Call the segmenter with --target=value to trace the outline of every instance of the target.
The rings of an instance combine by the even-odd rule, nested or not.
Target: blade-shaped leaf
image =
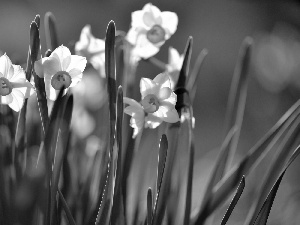
[[[275,156],[271,163],[271,164],[264,178],[263,177],[263,182],[259,193],[255,199],[248,214],[245,224],[254,224],[254,219],[258,214],[261,207],[263,203],[263,199],[265,199],[269,190],[271,189],[271,185],[278,176],[284,165],[289,155],[294,148],[294,144],[298,144],[299,140],[300,122],[299,116],[296,121],[287,132],[285,136],[281,141],[279,145]]]
[[[162,135],[162,137],[160,141],[159,154],[158,164],[157,173],[157,179],[156,183],[157,189],[156,197],[154,207],[153,213],[152,224],[160,224],[162,220],[166,204],[165,198],[166,196],[166,189],[168,184],[169,186],[169,182],[166,180],[170,181],[166,175],[164,177],[164,173],[166,165],[167,159],[168,141],[166,135]],[[162,185],[163,183],[163,176],[164,178],[164,185]],[[163,194],[160,196],[161,192]],[[170,176],[170,171],[169,174]]]
[[[254,225],[266,225],[269,214],[275,198],[276,196],[277,191],[284,175],[286,171],[291,164],[298,156],[300,152],[300,147],[298,146],[296,150],[295,150],[279,176],[276,181],[269,193],[260,211],[253,224]]]
[[[190,223],[190,218],[192,194],[193,169],[194,163],[194,144],[192,141],[191,145],[189,158],[187,182],[186,198],[185,207],[184,223],[182,224],[186,225],[189,225]]]
[[[233,157],[237,147],[239,137],[243,119],[245,105],[246,103],[248,80],[248,69],[250,61],[252,41],[253,42],[251,38],[246,37],[243,42],[239,54],[238,61],[236,65],[230,90],[227,108],[227,112],[225,122],[225,134],[227,135],[232,127],[236,127],[236,131],[233,136],[227,148],[222,149],[222,152],[218,153],[221,155],[216,163],[218,165],[218,169],[215,174],[214,181],[214,185],[219,181],[220,181],[223,176],[231,163]]]
[[[66,214],[69,224],[70,225],[76,225],[76,223],[67,204],[63,196],[63,195],[59,189],[58,190],[59,196],[61,203],[62,201],[62,206]]]
[[[227,222],[238,201],[244,189],[245,185],[245,176],[243,176],[241,181],[233,198],[223,218],[221,222],[221,225],[225,225]]]
[[[152,224],[153,212],[153,199],[152,190],[153,189],[149,188],[147,194],[147,225],[151,225]]]
[[[225,201],[232,192],[237,185],[243,175],[247,175],[265,156],[268,152],[282,136],[285,131],[295,122],[295,118],[300,114],[300,99],[289,109],[273,127],[269,130],[267,134],[254,145],[249,151],[245,158],[236,166],[230,171],[226,175],[214,188],[210,199],[205,202],[196,217],[196,224],[202,224],[205,219],[224,201]]]
[[[47,48],[52,50],[52,51],[56,49],[59,45],[59,43],[56,28],[55,19],[54,15],[50,12],[47,12],[45,15],[44,19],[45,25],[45,32]]]

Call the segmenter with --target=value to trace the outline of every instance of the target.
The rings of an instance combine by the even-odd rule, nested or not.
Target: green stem
[[[166,70],[167,66],[165,63],[154,57],[151,57],[148,59],[144,61],[149,61],[151,63],[155,66],[163,70]]]

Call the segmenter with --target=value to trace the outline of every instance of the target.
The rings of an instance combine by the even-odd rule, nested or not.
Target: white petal
[[[28,81],[25,78],[22,82],[21,79],[19,79],[19,82],[14,82],[12,83],[13,89],[14,91],[15,89],[21,92],[24,96],[24,98],[27,98],[34,93],[34,89],[32,84]]]
[[[128,106],[124,109],[124,113],[125,113],[131,116],[130,122],[130,126],[133,128],[134,128],[133,138],[134,138],[138,135],[137,134],[141,132],[144,126],[145,116],[145,114],[141,106],[130,106],[132,105]]]
[[[10,104],[13,100],[13,98],[11,94],[5,96],[1,96],[0,94],[1,102],[0,103],[3,104]]]
[[[83,72],[86,66],[87,62],[86,58],[81,56],[75,55],[71,55],[71,60],[69,65],[67,69],[65,70],[68,72],[73,69],[77,69],[81,71],[82,72]]]
[[[45,80],[45,88],[46,94],[49,99],[53,101],[55,101],[59,92],[59,91],[54,89],[51,84],[51,77],[45,77],[44,82]]]
[[[161,101],[167,99],[171,96],[172,92],[172,90],[170,88],[166,87],[162,88],[161,88],[158,93],[157,96],[160,102]]]
[[[161,13],[162,21],[162,27],[165,29],[166,33],[166,40],[170,38],[170,36],[174,34],[177,29],[178,22],[178,18],[177,14],[173,12],[166,11]]]
[[[140,103],[139,103],[133,99],[127,97],[123,97],[123,103],[125,104],[129,104],[127,105],[133,106],[137,108],[141,108],[142,111],[143,109]]]
[[[177,95],[173,92],[171,92],[170,96],[168,98],[161,101],[160,102],[161,105],[168,104],[172,104],[174,106],[176,105],[177,99]]]
[[[43,65],[44,61],[48,59],[48,57],[44,57],[46,58],[43,58],[37,61],[35,61],[34,66],[34,70],[37,75],[41,78],[45,77],[44,76],[44,70]]]
[[[56,73],[59,71],[62,71],[61,66],[61,64],[56,57],[49,57],[45,60],[44,60],[42,65],[45,78],[46,77],[51,77]]]
[[[170,79],[168,74],[166,73],[161,73],[157,75],[153,80],[159,87],[160,88],[168,87],[169,89],[171,86]]]
[[[149,3],[145,5],[143,9],[144,13],[143,17],[143,21],[147,26],[151,28],[154,24],[162,25],[162,18],[161,16],[162,14],[158,7],[155,6],[150,3]]]
[[[160,125],[163,121],[161,118],[157,117],[150,113],[145,117],[145,127],[150,127],[148,128],[154,129]]]
[[[21,66],[17,65],[13,65],[11,66],[15,69],[13,70],[14,72],[9,80],[11,81],[9,82],[25,82],[26,78],[25,72],[22,68]]]
[[[72,69],[69,73],[72,78],[71,77],[71,82],[70,87],[73,87],[79,83],[82,79],[83,74],[82,73],[80,70],[76,69]]]
[[[60,70],[63,70],[62,63],[65,58],[71,55],[71,54],[70,50],[66,47],[62,45],[58,47],[51,53],[50,57],[54,57],[59,61],[61,66]]]
[[[1,56],[0,59],[0,74],[1,72],[3,76],[9,80],[11,78],[7,76],[9,76],[9,71],[12,65],[12,63],[8,56],[5,54]]]
[[[135,28],[137,27],[147,29],[151,29],[144,23],[143,19],[145,12],[142,10],[137,10],[139,11],[132,12],[131,15],[131,27]]]
[[[162,119],[163,121],[171,123],[174,123],[179,121],[179,116],[175,108],[164,105],[159,107],[158,111],[154,112],[153,115],[158,117]]]
[[[13,98],[13,101],[9,104],[8,104],[10,108],[11,108],[15,111],[18,112],[22,107],[24,103],[24,96],[22,92],[16,89],[13,89],[11,94]]]
[[[140,83],[140,90],[142,99],[146,97],[147,95],[152,94],[157,94],[159,89],[157,84],[155,82],[148,78],[141,78]]]
[[[147,59],[153,56],[159,52],[159,48],[164,42],[159,43],[159,45],[157,44],[155,45],[148,40],[145,33],[139,33],[139,34],[137,37],[136,43],[133,49],[132,50],[132,54],[133,56],[145,59]]]
[[[84,26],[81,32],[80,37],[80,39],[77,43],[76,41],[75,47],[75,51],[78,52],[84,49],[87,49],[88,45],[89,45],[91,36],[92,36],[91,31],[91,26],[89,25],[85,25],[87,26]]]

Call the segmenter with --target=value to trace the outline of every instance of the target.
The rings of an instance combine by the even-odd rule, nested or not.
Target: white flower
[[[87,61],[86,61],[85,57],[75,55],[71,55],[71,54],[68,48],[62,45],[53,51],[49,57],[45,57],[35,62],[34,66],[36,74],[40,77],[44,78],[45,84],[45,90],[48,98],[53,101],[56,99],[60,89],[64,86],[65,88],[64,95],[68,90],[68,88],[74,86],[81,81],[84,69],[85,69]]]
[[[132,18],[131,27],[126,37],[129,43],[133,45],[132,55],[138,58],[146,59],[156,54],[164,43],[167,40],[174,34],[177,28],[178,20],[176,13],[167,11],[162,12],[155,6],[150,3],[148,3],[140,10],[133,12],[131,16]]]
[[[174,90],[178,80],[180,71],[183,63],[184,56],[179,54],[177,50],[171,47],[169,47],[168,64],[166,65],[167,71],[169,74],[171,82],[171,89]]]
[[[140,103],[139,103],[132,99],[124,97],[124,103],[129,104],[124,110],[124,112],[132,117],[130,121],[130,125],[134,128],[133,138],[135,138],[138,133],[140,133],[143,127],[148,127],[153,129],[157,127],[164,121],[170,123],[174,123],[179,121],[179,117],[177,112],[175,108],[177,97],[175,93],[171,90],[170,85],[170,81],[169,76],[165,73],[161,73],[152,80],[147,78],[142,78],[140,82],[140,87],[141,95],[142,99]]]
[[[86,25],[82,30],[81,32],[80,39],[75,45],[75,50],[76,54],[86,57],[88,62],[90,62],[95,69],[100,73],[101,77],[105,78],[105,41],[94,37],[91,32],[91,27],[90,25]]]
[[[33,87],[31,83],[27,79],[24,70],[18,65],[14,65],[6,54],[5,54],[0,57],[0,104],[8,104],[9,107],[18,112],[22,107],[24,103],[24,99],[29,97],[33,92]]]

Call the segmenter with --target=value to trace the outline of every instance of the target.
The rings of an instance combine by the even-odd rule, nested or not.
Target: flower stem
[[[158,59],[154,57],[151,57],[148,59],[144,61],[148,61],[157,67],[163,70],[166,70],[166,64]]]

